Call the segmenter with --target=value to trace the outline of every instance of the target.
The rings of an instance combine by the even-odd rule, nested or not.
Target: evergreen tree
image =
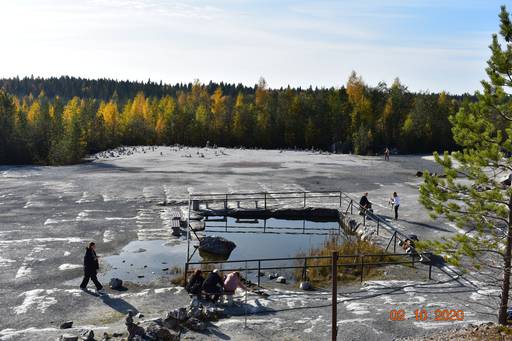
[[[509,94],[512,87],[512,63],[512,26],[509,14],[503,5],[500,15],[500,34],[505,44],[504,48],[500,45],[497,35],[494,35],[490,47],[492,54],[488,62],[487,73],[490,80],[482,81],[483,93],[477,93],[478,101],[461,108],[458,113],[450,118],[454,139],[463,149],[450,154],[445,152],[443,158],[434,153],[436,161],[444,167],[446,175],[445,179],[426,173],[424,181],[420,188],[420,202],[436,216],[441,215],[455,222],[459,226],[472,228],[470,233],[460,234],[443,242],[432,242],[425,245],[438,251],[450,253],[452,263],[459,263],[463,256],[468,256],[476,267],[488,265],[501,272],[501,297],[498,313],[498,323],[507,324],[507,311],[510,289],[512,238],[512,187],[501,182],[501,176],[510,174],[512,169],[512,160],[509,156],[512,152],[512,102]]]

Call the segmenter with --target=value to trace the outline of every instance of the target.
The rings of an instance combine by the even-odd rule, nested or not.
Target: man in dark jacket
[[[217,269],[214,269],[207,277],[202,286],[203,291],[209,294],[213,295],[213,300],[211,301],[216,302],[222,294],[223,292],[223,280],[220,276]]]
[[[84,277],[80,287],[82,290],[86,290],[90,278],[95,285],[98,293],[104,293],[103,287],[97,278],[97,270],[99,269],[99,265],[98,258],[95,251],[96,247],[94,242],[90,242],[88,247],[86,248],[86,252],[84,258]]]

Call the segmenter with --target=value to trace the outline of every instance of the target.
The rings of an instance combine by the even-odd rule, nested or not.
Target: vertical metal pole
[[[266,211],[267,207],[267,199],[266,192],[264,192],[264,208]]]
[[[304,192],[304,201],[303,206],[305,209],[306,205],[306,192]]]
[[[228,195],[226,192],[224,204],[224,209],[227,210],[228,206]]]
[[[337,270],[338,254],[337,250],[332,253],[332,258],[331,262],[332,266],[332,310],[331,317],[332,321],[331,326],[331,331],[332,341],[336,341],[337,337]]]
[[[258,287],[260,287],[260,280],[261,274],[260,275],[261,270],[260,272],[261,266],[261,260],[258,260],[258,268],[257,279]]]
[[[396,232],[395,230],[393,237],[394,235],[394,253],[396,253],[396,246],[397,242],[396,237]]]
[[[188,267],[189,267],[188,260],[185,264],[185,268],[184,272],[185,270],[184,277],[184,281],[183,286],[185,287],[187,283]]]
[[[352,216],[353,213],[353,201],[351,198],[350,205],[350,210]]]
[[[244,328],[247,328],[247,295],[248,291],[246,288],[245,293],[245,319]],[[245,274],[245,278],[248,279],[248,271],[247,260],[245,263],[245,269],[246,267]]]
[[[377,235],[379,235],[379,229],[380,223],[380,219],[378,219],[377,222]]]
[[[360,279],[361,283],[363,282],[364,270],[364,255],[360,255],[361,259],[361,274]]]
[[[432,278],[431,274],[432,272],[432,265],[430,260],[429,265],[429,280],[433,279]]]
[[[363,226],[366,226],[366,212],[363,212]]]
[[[342,193],[340,190],[339,195],[339,205],[341,208],[342,204]]]
[[[188,210],[187,227],[187,264],[190,260],[190,222],[191,210],[191,206],[190,193],[189,196]]]
[[[305,281],[307,280],[307,257],[304,258],[304,262],[303,273],[302,280]]]

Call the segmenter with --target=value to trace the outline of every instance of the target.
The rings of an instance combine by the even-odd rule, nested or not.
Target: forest
[[[452,136],[449,117],[476,100],[472,95],[453,96],[446,93],[412,92],[397,78],[390,86],[382,82],[373,87],[366,84],[361,76],[353,71],[345,85],[338,88],[290,88],[270,89],[262,77],[254,87],[223,83],[194,83],[172,85],[152,82],[134,82],[105,79],[91,80],[71,77],[49,78],[14,78],[0,79],[0,164],[27,164],[60,165],[77,163],[89,154],[123,145],[165,145],[180,144],[194,146],[214,145],[230,147],[297,149],[316,149],[365,155],[381,154],[386,147],[401,153],[423,153],[457,149]]]

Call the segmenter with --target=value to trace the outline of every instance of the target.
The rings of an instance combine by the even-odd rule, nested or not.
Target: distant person
[[[395,215],[395,220],[398,220],[398,211],[400,204],[400,198],[397,193],[398,192],[394,192],[393,195],[392,199],[392,203],[394,207]]]
[[[390,151],[387,146],[384,151],[384,153],[385,161],[389,161]]]
[[[247,289],[243,284],[240,279],[240,274],[238,271],[234,271],[236,272],[229,273],[224,282],[224,292],[227,296],[228,301],[228,305],[232,305],[233,303],[233,296],[237,288],[240,288],[244,290],[248,290]]]
[[[186,287],[187,292],[200,298],[201,296],[201,292],[204,280],[204,278],[200,269],[196,269],[194,273],[187,284]]]
[[[202,289],[206,294],[213,296],[212,300],[213,302],[217,302],[220,296],[222,295],[223,291],[223,281],[218,272],[218,269],[214,269],[207,277],[203,284]]]
[[[90,278],[96,286],[97,293],[104,294],[105,292],[102,285],[97,278],[97,272],[99,268],[99,264],[98,257],[95,252],[96,246],[94,242],[90,242],[87,248],[86,247],[86,252],[84,258],[84,277],[80,287],[82,290],[86,290]]]
[[[366,210],[372,212],[372,205],[370,201],[368,199],[368,192],[365,192],[361,198],[359,204],[362,209],[361,215],[362,214],[364,214]]]

